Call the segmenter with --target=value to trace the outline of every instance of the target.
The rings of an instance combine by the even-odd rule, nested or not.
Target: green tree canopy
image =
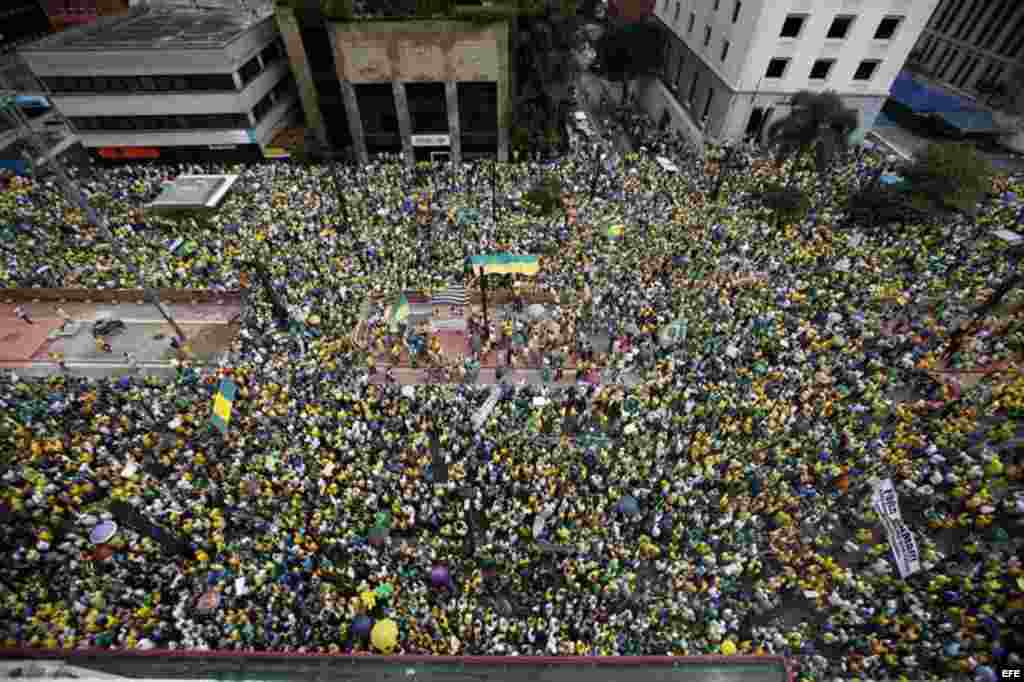
[[[835,92],[812,93],[808,91],[802,91],[795,94],[790,101],[791,110],[788,116],[769,125],[766,135],[770,145],[776,147],[779,160],[784,160],[814,148],[816,166],[819,174],[824,174],[837,156],[848,148],[848,135],[859,127],[859,116],[857,111],[847,108]]]
[[[960,211],[970,214],[991,188],[993,169],[986,159],[982,158],[972,143],[932,143],[920,154],[917,159],[903,170],[903,174],[909,183],[913,204],[923,210]]]

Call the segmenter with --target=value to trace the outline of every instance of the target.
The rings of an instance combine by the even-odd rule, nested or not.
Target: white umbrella
[[[544,306],[538,303],[534,303],[527,307],[526,311],[529,316],[534,319],[540,319],[545,317],[547,312]]]

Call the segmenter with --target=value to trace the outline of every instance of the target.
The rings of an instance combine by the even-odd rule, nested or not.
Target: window
[[[810,73],[809,78],[813,80],[822,80],[827,79],[831,69],[835,62],[833,59],[820,59],[815,61]]]
[[[689,105],[692,105],[695,99],[699,80],[699,71],[694,76],[689,93],[688,100]]]
[[[771,79],[782,78],[785,73],[790,60],[786,58],[772,58],[769,64],[764,77]]]
[[[884,17],[881,21],[874,35],[874,40],[888,40],[892,39],[904,17]]]
[[[263,60],[265,67],[275,62],[282,56],[278,42],[276,41],[267,46],[260,54]]]
[[[498,103],[497,84],[493,82],[458,82],[457,91],[459,106],[459,122],[460,130],[465,133],[492,133],[496,135],[498,128]]]
[[[992,13],[988,21],[976,38],[975,45],[981,46],[990,50],[993,46],[989,43],[993,29],[997,26],[1001,26],[1010,19],[1014,8],[1016,5],[1016,0],[1003,0],[1003,4],[998,11]]]
[[[260,72],[261,68],[257,57],[253,57],[239,71],[243,85],[246,85],[252,81]]]
[[[253,116],[257,123],[262,121],[273,107],[274,103],[271,91],[261,99],[253,109]]]
[[[731,20],[733,24],[737,23],[742,6],[742,2],[740,0],[736,0],[734,6]]]
[[[695,21],[695,13],[691,12],[689,18],[687,33],[692,33],[694,27]]]
[[[854,16],[845,16],[841,15],[835,17],[826,35],[826,39],[845,39],[854,20]]]
[[[679,86],[679,82],[683,73],[684,60],[683,56],[679,56],[677,64],[677,68],[674,83],[674,91],[678,92]]]
[[[944,65],[941,70],[938,71],[937,76],[941,79],[945,79],[947,73],[953,64],[959,57],[960,54],[958,50],[954,50],[950,58]]]
[[[714,91],[713,87],[709,87],[707,96],[703,110],[701,121],[702,126],[706,123],[706,119],[708,118],[710,110],[714,95]]]
[[[186,76],[187,82],[187,89],[194,91],[232,91],[236,90],[234,80],[231,74],[201,74]]]
[[[678,22],[679,17],[681,8],[680,0],[676,0],[674,20],[673,19],[674,23]]]
[[[857,81],[869,81],[874,75],[880,62],[873,60],[863,60],[856,70],[853,79]]]
[[[780,38],[797,38],[800,34],[806,18],[804,15],[788,15],[780,32]]]
[[[720,0],[714,0],[714,4],[713,11],[717,12],[720,8]]]
[[[705,26],[705,32],[703,44],[704,47],[706,47],[710,44],[712,30],[710,26]]]
[[[724,39],[720,58],[722,62],[726,61],[730,46],[730,42]]]

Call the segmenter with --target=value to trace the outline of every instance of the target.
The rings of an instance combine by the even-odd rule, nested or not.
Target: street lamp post
[[[89,222],[109,244],[112,252],[135,277],[144,292],[144,299],[155,306],[161,315],[173,329],[181,342],[185,342],[186,336],[159,299],[156,289],[145,284],[141,270],[129,258],[121,248],[115,236],[89,203],[83,192],[76,187],[65,171],[58,157],[54,155],[49,162],[57,177],[57,181],[69,202],[81,209]],[[17,107],[13,95],[6,92],[0,102],[0,110],[7,114],[14,123],[16,128],[23,128],[28,134],[28,139],[38,159],[46,156],[46,149],[39,139],[39,133],[31,127],[27,120]]]

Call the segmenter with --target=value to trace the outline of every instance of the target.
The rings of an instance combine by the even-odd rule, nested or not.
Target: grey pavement
[[[419,661],[383,660],[378,657],[252,657],[175,657],[164,655],[142,658],[107,656],[87,657],[69,657],[69,662],[81,667],[133,677],[143,675],[150,678],[232,680],[241,682],[302,680],[312,682],[333,680],[393,682],[621,682],[640,679],[651,682],[786,682],[785,668],[774,660],[716,663],[676,659],[670,665],[571,663],[557,665],[535,662],[468,664],[450,661],[425,662]]]

